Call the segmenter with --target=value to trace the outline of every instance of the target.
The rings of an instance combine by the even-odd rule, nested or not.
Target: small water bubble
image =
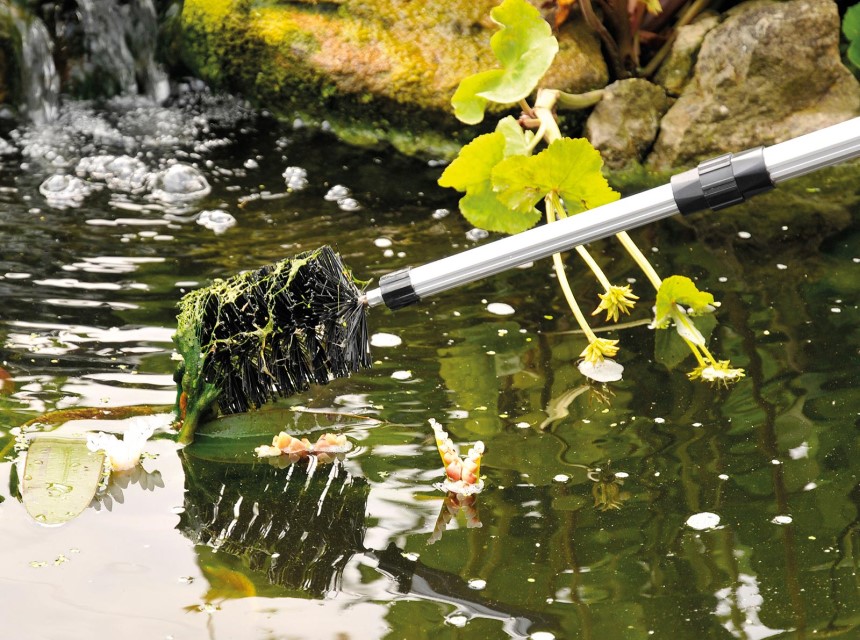
[[[566,474],[558,474],[553,477],[553,481],[561,483],[566,483],[570,480],[570,476]]]
[[[751,238],[751,233],[750,233],[746,231],[739,231],[737,234],[739,238],[746,239],[747,239]]]
[[[480,579],[473,579],[469,580],[467,584],[470,589],[477,590],[483,590],[486,586],[486,580]]]
[[[450,615],[445,618],[446,623],[458,628],[464,628],[469,621],[469,617],[463,614],[458,612]]]
[[[784,264],[778,262],[776,266],[778,270],[784,270],[788,269],[788,266]]]
[[[236,220],[234,216],[227,212],[220,210],[204,210],[198,216],[196,223],[215,232],[216,235],[223,233],[228,229],[232,227],[236,224]]]
[[[392,246],[392,242],[389,238],[381,237],[374,240],[374,245],[379,248],[387,248]]]
[[[477,228],[473,228],[465,233],[467,239],[473,242],[477,242],[488,237],[489,236],[489,232],[483,229]]]
[[[296,166],[290,166],[285,169],[282,175],[288,189],[297,191],[303,189],[308,186],[307,172],[304,168]]]
[[[515,425],[515,426],[520,429],[526,429],[530,427],[530,423],[523,421],[519,422]]]
[[[708,512],[702,512],[693,515],[688,518],[686,522],[687,526],[696,530],[702,531],[716,528],[720,522],[720,516],[714,513]]]
[[[544,631],[539,631],[533,633],[528,636],[529,640],[555,640],[555,635],[550,632]]]
[[[387,258],[395,257],[394,256],[395,254],[393,250],[389,249],[385,249],[387,250],[383,251],[383,256]]]
[[[402,381],[412,379],[412,372],[408,370],[400,370],[392,373],[391,378]]]
[[[349,188],[343,185],[333,185],[324,196],[324,199],[328,201],[338,202],[341,200],[350,196],[351,192]]]
[[[243,164],[243,166],[247,169],[257,169],[259,166],[258,162],[254,159],[252,158],[248,158]]]
[[[431,215],[432,219],[440,220],[446,217],[450,214],[449,210],[444,208],[440,208],[435,210]]]
[[[486,307],[487,311],[493,314],[502,316],[511,315],[515,314],[515,310],[512,306],[505,303],[489,303]]]
[[[358,211],[361,207],[357,200],[348,197],[338,200],[337,202],[340,209],[347,212]]]
[[[775,524],[784,525],[790,524],[793,522],[793,518],[788,515],[778,515],[771,519],[771,523]]]
[[[370,345],[374,347],[395,347],[402,344],[402,339],[398,336],[388,333],[380,332],[372,335],[370,339]]]

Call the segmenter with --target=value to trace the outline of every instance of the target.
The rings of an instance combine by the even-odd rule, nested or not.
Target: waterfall
[[[22,108],[33,123],[39,125],[53,121],[57,116],[60,81],[52,55],[53,45],[50,35],[43,22],[34,16],[26,18],[15,17],[15,23],[21,38]]]
[[[169,88],[166,73],[159,67],[154,58],[157,41],[157,14],[152,0],[133,0],[123,3],[116,0],[78,0],[78,14],[83,31],[86,53],[82,69],[83,73],[89,76],[85,82],[113,83],[112,92],[123,95],[133,95],[142,94],[157,102],[161,102],[168,96]]]
[[[13,19],[21,38],[21,107],[31,121],[38,125],[53,121],[57,117],[59,91],[75,97],[145,96],[155,103],[161,104],[169,95],[168,75],[155,60],[158,32],[157,14],[153,0],[77,0],[73,11],[53,12],[57,24],[47,23],[63,38],[70,32],[77,41],[56,43],[60,50],[79,52],[64,59],[58,58],[63,66],[59,74],[53,57],[55,44],[45,23],[33,14],[23,15],[16,9]],[[61,74],[64,79],[62,89],[60,81]]]

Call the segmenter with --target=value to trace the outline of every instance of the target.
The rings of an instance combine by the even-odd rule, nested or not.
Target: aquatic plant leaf
[[[495,132],[482,135],[475,138],[461,149],[459,154],[443,172],[438,181],[439,186],[452,188],[465,192],[479,188],[489,182],[493,167],[505,157],[506,137],[500,132]]]
[[[505,139],[505,157],[516,155],[528,155],[529,151],[528,146],[534,137],[534,133],[523,129],[519,122],[511,116],[507,116],[498,122],[495,130],[503,135]]]
[[[657,293],[656,298],[655,325],[659,328],[666,328],[673,314],[677,313],[675,305],[682,305],[690,308],[690,315],[697,315],[708,313],[714,303],[714,296],[707,292],[699,291],[690,278],[684,276],[674,275],[664,279]]]
[[[28,514],[40,524],[56,526],[74,519],[90,504],[96,492],[103,472],[104,454],[88,450],[86,440],[82,438],[65,438],[53,436],[40,436],[33,439],[27,451],[21,488],[22,501]]]
[[[438,180],[440,186],[453,188],[467,193],[460,201],[460,210],[464,217],[474,226],[491,231],[513,234],[518,233],[534,226],[540,218],[540,213],[536,210],[525,212],[513,211],[499,201],[492,187],[491,176],[493,168],[510,153],[525,151],[525,137],[518,140],[508,125],[504,125],[503,130],[479,136],[462,148],[459,155],[445,170]]]
[[[842,25],[842,31],[845,37],[850,41],[854,41],[860,39],[860,2],[847,9],[844,15]]]
[[[585,139],[563,138],[555,141],[543,151],[533,156],[511,156],[500,162],[492,172],[492,183],[499,200],[516,211],[527,212],[534,208],[535,204],[550,193],[555,193],[562,199],[569,214],[573,214],[603,205],[618,199],[619,194],[610,187],[601,172],[602,159],[598,151]]]
[[[481,72],[465,78],[458,87],[451,101],[457,118],[468,124],[476,124],[482,120],[488,102],[504,104],[514,103],[528,96],[534,89],[551,64],[558,50],[558,43],[552,32],[550,25],[542,18],[538,10],[525,0],[506,0],[490,12],[491,19],[502,28],[492,36],[490,43],[492,49],[503,68]]]

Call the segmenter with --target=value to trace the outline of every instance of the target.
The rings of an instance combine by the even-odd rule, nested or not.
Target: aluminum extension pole
[[[422,298],[454,288],[569,249],[656,221],[680,212],[685,213],[709,208],[715,210],[736,204],[783,181],[850,160],[860,156],[860,117],[765,148],[761,147],[737,154],[728,154],[702,163],[696,168],[673,177],[670,183],[561,220],[525,231],[424,265],[387,274],[380,281],[380,287],[365,293],[368,306],[384,304],[395,310]]]

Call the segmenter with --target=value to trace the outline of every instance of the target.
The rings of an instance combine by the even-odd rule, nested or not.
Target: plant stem
[[[652,284],[655,290],[659,290],[662,280],[648,260],[625,230],[617,234],[616,236]]]
[[[575,248],[581,258],[589,267],[605,291],[609,291],[612,285],[600,267],[588,251],[583,245],[580,245]]]
[[[560,253],[555,253],[552,257],[555,272],[565,298],[577,322],[590,343],[594,342],[598,338],[588,324],[586,319],[574,296],[567,277],[562,257]],[[554,213],[555,207],[552,193],[545,198],[546,215],[549,223],[554,222],[556,218]]]
[[[641,77],[646,78],[651,77],[657,70],[664,60],[669,54],[676,38],[679,28],[688,24],[702,11],[708,6],[711,0],[695,0],[692,4],[687,7],[674,26],[670,36],[641,72]]]
[[[573,94],[561,91],[558,92],[557,101],[558,108],[567,109],[584,109],[595,105],[602,99],[605,91],[603,88],[580,94]]]

